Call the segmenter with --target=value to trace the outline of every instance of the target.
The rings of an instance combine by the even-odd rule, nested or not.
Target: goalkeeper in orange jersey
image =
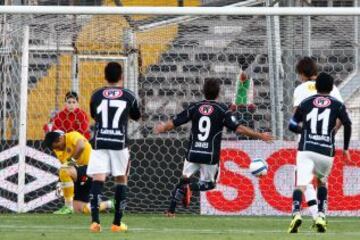
[[[51,149],[62,164],[59,170],[60,185],[64,195],[65,204],[62,208],[54,212],[54,214],[69,214],[82,212],[85,213],[90,213],[89,194],[91,186],[91,179],[87,177],[86,172],[92,147],[86,138],[81,134],[75,131],[67,133],[60,131],[53,131],[46,134],[44,142],[45,146]],[[100,206],[100,210],[105,210],[113,207],[113,204],[111,200],[101,202]]]

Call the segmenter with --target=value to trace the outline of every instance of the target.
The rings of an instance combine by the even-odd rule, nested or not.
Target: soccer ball
[[[251,163],[249,167],[250,172],[255,176],[257,176],[257,177],[266,175],[268,170],[268,166],[265,160],[260,158],[255,158]]]

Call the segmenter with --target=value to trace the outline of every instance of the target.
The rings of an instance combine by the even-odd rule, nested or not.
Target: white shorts
[[[89,163],[87,169],[87,175],[91,177],[92,175],[97,174],[110,174],[113,176],[123,176],[128,175],[129,171],[129,152],[128,148],[120,150],[109,150],[105,149],[93,150],[91,152]]]
[[[298,151],[296,158],[296,186],[305,186],[311,183],[315,175],[321,182],[325,183],[330,172],[332,167],[334,158],[317,153],[309,151]]]
[[[218,177],[219,168],[218,164],[212,165],[195,163],[189,162],[185,159],[182,175],[188,178],[189,178],[198,171],[200,170],[200,180],[206,182],[216,182]]]

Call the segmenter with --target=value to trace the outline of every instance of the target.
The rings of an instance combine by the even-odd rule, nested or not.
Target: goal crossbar
[[[293,16],[309,16],[313,15],[332,16],[360,15],[360,7],[291,7],[209,7],[105,7],[89,6],[85,7],[63,6],[0,6],[0,14],[58,14],[91,15],[235,15],[250,16],[254,15]]]

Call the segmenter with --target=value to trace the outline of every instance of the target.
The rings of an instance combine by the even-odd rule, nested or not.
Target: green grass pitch
[[[71,215],[61,216],[49,214],[0,214],[0,240],[67,240],[98,239],[105,240],[109,239],[140,240],[150,240],[154,239],[159,240],[188,240],[224,240],[239,239],[243,240],[300,239],[320,239],[333,240],[360,239],[360,218],[351,218],[329,217],[329,228],[327,233],[322,234],[316,233],[310,229],[311,219],[305,218],[300,233],[291,235],[286,232],[290,219],[287,217],[241,217],[185,215],[179,215],[174,219],[166,218],[160,215],[148,214],[129,214],[125,216],[124,221],[129,225],[129,231],[126,233],[113,233],[109,231],[110,226],[112,219],[112,214],[105,214],[101,216],[103,231],[97,234],[89,233],[88,230],[90,220],[90,216],[84,215]]]

